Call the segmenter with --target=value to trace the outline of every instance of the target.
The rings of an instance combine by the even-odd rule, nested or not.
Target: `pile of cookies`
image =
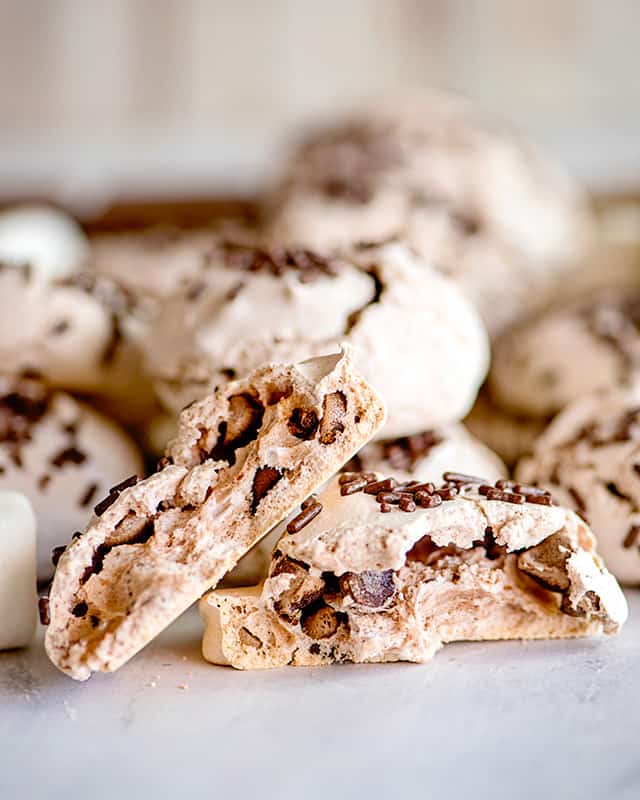
[[[46,649],[54,664],[77,680],[118,668],[199,598],[206,660],[239,668],[428,659],[447,641],[569,637],[618,632],[628,613],[618,582],[640,583],[640,273],[638,216],[596,212],[580,187],[527,143],[459,98],[433,94],[389,99],[316,133],[292,153],[279,185],[264,195],[255,219],[216,219],[196,229],[164,226],[88,238],[70,218],[46,208],[19,208],[0,214],[0,609],[0,648],[27,645],[32,639],[37,576]]]

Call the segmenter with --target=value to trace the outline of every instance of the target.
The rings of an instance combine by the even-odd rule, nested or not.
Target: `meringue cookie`
[[[50,594],[50,619],[45,646],[53,663],[73,678],[84,680],[94,671],[115,671],[213,585],[240,559],[248,549],[347,461],[384,422],[384,404],[377,395],[353,370],[349,352],[314,359],[296,366],[269,365],[182,411],[179,431],[157,473],[138,483],[134,479],[118,484],[96,508],[96,515],[85,533],[72,541],[60,558]]]
[[[517,477],[526,482],[533,481],[553,491],[560,501],[577,510],[590,524],[597,538],[599,550],[611,570],[622,583],[640,585],[640,384],[636,381],[632,386],[592,394],[575,401],[558,414],[536,444],[533,454],[518,465]]]
[[[531,453],[537,439],[550,420],[548,418],[536,419],[520,414],[514,414],[497,405],[492,398],[485,384],[478,395],[475,403],[464,423],[471,433],[498,455],[511,469],[519,459]]]
[[[133,442],[112,422],[65,393],[47,389],[39,380],[25,376],[21,378],[0,376],[0,490],[15,490],[25,495],[31,503],[38,521],[38,579],[47,580],[53,572],[51,557],[53,547],[67,541],[73,532],[84,527],[90,516],[93,504],[116,482],[124,475],[135,473],[142,474],[143,466],[141,457]]]
[[[585,270],[582,261],[596,235],[594,218],[584,193],[561,171],[520,138],[479,115],[478,111],[460,98],[433,92],[385,99],[310,138],[292,156],[281,186],[269,201],[270,233],[279,241],[316,248],[344,250],[361,241],[378,242],[394,236],[405,240],[429,262],[457,281],[478,307],[490,333],[495,333],[517,318],[544,305],[566,286],[570,287],[569,275],[582,276]]]
[[[0,490],[0,650],[27,646],[32,640],[36,622],[36,523],[34,514],[27,498],[16,492]]]
[[[212,253],[206,278],[164,306],[151,330],[147,345],[147,367],[162,401],[174,412],[212,387],[270,361],[293,361],[332,349],[340,339],[354,346],[357,366],[386,398],[389,416],[383,433],[387,437],[408,435],[460,419],[469,410],[488,367],[488,340],[480,319],[456,286],[398,244],[377,248],[364,248],[344,260],[328,260],[307,251],[283,251],[221,243],[217,253]]]
[[[143,374],[136,340],[139,334],[125,294],[111,282],[82,271],[63,281],[48,281],[31,267],[0,264],[0,361],[3,371],[17,374],[25,370],[38,371],[51,386],[104,397],[129,421],[145,418],[153,404],[153,396],[150,385]]]
[[[377,475],[353,473],[332,480],[316,501],[317,512],[309,521],[304,512],[290,520],[275,550],[269,576],[262,587],[210,592],[199,605],[206,626],[202,653],[207,660],[244,669],[290,665],[309,666],[340,662],[428,661],[445,642],[464,640],[528,639],[571,637],[617,632],[629,614],[624,596],[595,551],[595,541],[586,524],[571,511],[553,505],[550,497],[530,487],[497,488],[469,481],[465,476],[450,474],[442,489],[409,490]]]
[[[0,262],[20,266],[29,264],[44,281],[51,281],[69,277],[78,272],[86,261],[89,253],[89,242],[80,227],[71,217],[56,209],[47,206],[30,205],[15,207],[0,213]]]
[[[137,232],[104,234],[92,238],[91,267],[96,275],[107,277],[125,289],[135,300],[137,312],[144,317],[152,316],[159,305],[195,279],[202,270],[208,254],[215,244],[219,235],[211,229],[183,230],[168,226],[157,226]]]
[[[506,333],[495,344],[492,364],[488,382],[491,395],[499,406],[509,411],[539,419],[552,415],[574,400],[595,390],[607,388],[629,381],[640,367],[640,287],[635,289],[621,288],[598,292],[569,305],[553,310]]]

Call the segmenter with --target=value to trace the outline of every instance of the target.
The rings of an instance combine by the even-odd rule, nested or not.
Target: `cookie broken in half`
[[[595,540],[587,525],[573,511],[555,505],[548,492],[504,480],[491,485],[471,476],[445,472],[443,484],[402,482],[374,473],[346,473],[333,479],[315,501],[313,516],[308,506],[289,522],[274,551],[268,578],[261,586],[210,592],[199,604],[206,628],[203,644],[203,656],[211,662],[245,669],[341,662],[428,661],[444,643],[465,640],[545,639],[616,633],[627,617],[627,603],[616,581],[595,552]]]
[[[143,480],[133,478],[112,489],[108,497],[96,506],[95,515],[85,533],[78,534],[60,557],[50,595],[50,622],[46,636],[46,649],[53,663],[73,678],[84,680],[94,671],[113,671],[121,666],[231,569],[246,551],[329,478],[380,428],[384,421],[384,404],[374,390],[354,371],[349,350],[339,354],[317,358],[297,365],[267,365],[183,410],[177,437],[169,445],[158,472]]]

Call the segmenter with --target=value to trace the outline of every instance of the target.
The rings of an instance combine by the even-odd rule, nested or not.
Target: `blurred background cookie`
[[[594,218],[584,192],[556,165],[551,163],[530,144],[459,97],[428,92],[385,98],[312,136],[291,156],[283,182],[270,201],[269,224],[274,237],[292,244],[343,250],[360,242],[380,242],[394,237],[407,242],[429,263],[457,281],[479,309],[491,334],[548,301],[574,273],[574,280],[587,269],[584,262],[595,234]]]
[[[532,455],[519,464],[515,475],[519,480],[549,489],[560,502],[574,509],[589,522],[598,540],[598,549],[611,571],[621,581],[628,584],[640,584],[640,383],[630,387],[593,393],[577,400],[565,408],[537,441]]]
[[[38,579],[45,580],[54,572],[51,560],[52,548],[69,540],[73,532],[84,527],[92,514],[93,506],[107,493],[109,488],[131,474],[143,475],[141,455],[131,439],[113,422],[66,393],[50,389],[38,378],[26,374],[20,378],[0,374],[0,490],[10,489],[24,494],[32,504],[37,519],[38,537]]]
[[[336,348],[342,340],[354,346],[357,366],[386,398],[389,416],[383,433],[387,436],[407,435],[462,418],[471,406],[488,367],[488,347],[486,334],[477,313],[455,284],[430,268],[401,244],[362,249],[346,258],[327,258],[312,251],[240,245],[223,241],[210,257],[209,267],[201,280],[163,307],[147,341],[147,367],[167,408],[176,411],[206,391],[265,362],[294,361]]]

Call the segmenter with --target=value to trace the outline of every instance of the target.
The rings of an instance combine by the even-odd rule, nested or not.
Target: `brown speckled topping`
[[[303,283],[311,282],[322,276],[327,277],[334,277],[339,274],[340,267],[338,262],[303,248],[268,247],[225,240],[206,257],[205,265],[223,263],[225,267],[246,272],[266,272],[274,276],[281,276],[288,272],[297,272],[299,281]]]

